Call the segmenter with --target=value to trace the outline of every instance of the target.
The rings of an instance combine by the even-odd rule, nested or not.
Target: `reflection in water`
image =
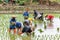
[[[45,31],[44,26],[45,26],[43,22],[39,24],[40,23],[37,23],[37,27],[35,31],[34,30],[35,34],[35,37],[33,37],[37,40],[38,36],[40,36],[40,39],[42,34],[43,36],[46,35],[47,36],[48,35],[52,35],[52,36],[58,34],[57,29],[60,25],[60,19],[58,18],[54,18],[52,23],[46,21],[46,24],[45,22],[47,29]],[[37,30],[42,29],[44,32],[41,33]],[[44,37],[44,39],[45,38],[47,37]],[[47,39],[49,38],[48,36]],[[51,38],[51,36],[49,37]],[[43,37],[41,38],[43,39]],[[60,33],[60,32],[59,31],[59,33]]]

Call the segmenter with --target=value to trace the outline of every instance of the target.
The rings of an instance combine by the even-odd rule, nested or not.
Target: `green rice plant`
[[[23,22],[24,21],[24,19],[22,14],[0,14],[0,37],[1,37],[1,40],[3,39],[6,39],[7,40],[7,38],[10,38],[11,40],[14,40],[21,37],[20,35],[13,35],[8,33],[8,28],[9,28],[9,22],[12,15],[16,15],[17,17],[16,18],[18,22]],[[31,36],[24,36],[24,37],[22,37],[23,40],[30,40],[31,39]],[[54,36],[52,35],[54,39],[54,40],[57,39],[57,40],[60,39],[59,36],[56,35]],[[46,38],[46,40],[48,40],[49,36],[45,36],[43,35],[41,38],[41,39],[43,39],[43,37]],[[45,32],[41,29],[38,30],[40,33]],[[53,14],[54,16],[58,17],[60,14]],[[37,24],[38,23],[37,20],[34,22],[34,24]],[[34,36],[34,37],[32,37],[33,38],[35,37],[35,38],[38,38],[34,36],[34,33],[31,35]],[[32,14],[30,14],[31,18],[33,18]],[[45,26],[44,28],[46,29],[46,24],[44,23]],[[57,28],[57,31],[59,31],[59,28]],[[50,40],[52,37],[50,36]],[[38,39],[39,40],[40,37]],[[9,40],[9,39],[8,40]]]
[[[35,33],[33,32],[31,34],[34,38]]]
[[[48,28],[47,27],[45,21],[44,24],[44,29]]]
[[[59,28],[57,28],[57,32],[59,32]]]
[[[44,32],[42,29],[37,30],[41,33]]]

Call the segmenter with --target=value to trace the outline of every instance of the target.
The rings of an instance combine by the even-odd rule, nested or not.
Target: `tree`
[[[39,4],[43,4],[44,1],[46,1],[46,4],[49,5],[49,0],[39,0]]]
[[[30,4],[32,4],[33,0],[30,0]]]
[[[43,4],[42,0],[39,0],[39,3],[42,4]]]
[[[49,0],[46,0],[47,5],[49,5]]]

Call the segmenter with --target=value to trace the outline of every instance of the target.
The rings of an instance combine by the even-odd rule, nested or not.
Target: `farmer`
[[[27,34],[32,32],[31,28],[28,23],[28,22],[25,21],[23,24],[24,24],[24,27],[22,31],[23,33],[27,33]]]
[[[13,30],[15,35],[16,31],[16,27],[15,24],[16,20],[16,16],[14,15],[13,15],[10,21],[10,26],[9,31],[10,33],[12,29]]]
[[[29,9],[27,7],[26,10],[23,14],[25,20],[25,17],[29,17],[29,11],[28,13]]]
[[[39,13],[41,14],[41,17],[40,17],[43,22],[43,12]]]
[[[33,20],[35,19],[31,18],[28,18],[28,19],[30,22],[30,26],[34,25],[33,24]]]
[[[54,17],[53,15],[49,14],[45,16],[45,19],[49,20],[51,23]]]
[[[32,18],[28,18],[28,19],[30,22],[30,24],[29,24],[31,28],[32,31],[34,31],[36,27],[33,21],[35,20]]]
[[[25,33],[30,34],[32,31],[30,25],[30,20],[29,22],[28,18],[26,18],[23,23],[24,27],[22,31],[22,33]]]
[[[43,21],[43,13],[41,12],[40,14],[39,12],[36,18]]]
[[[35,20],[38,14],[36,10],[34,10],[34,15],[33,13],[34,16],[34,18]]]
[[[32,18],[25,17],[25,20],[23,21],[29,22],[29,25],[32,26],[33,22],[34,19]]]
[[[22,26],[21,22],[16,22],[15,24],[17,29],[17,33],[20,34],[22,33]]]
[[[14,15],[12,15],[12,17],[10,21],[10,24],[12,22],[16,22],[16,16]]]
[[[52,24],[54,16],[50,14],[49,14],[45,16],[45,19],[50,22],[48,24],[47,26],[49,27],[53,27],[53,24]]]

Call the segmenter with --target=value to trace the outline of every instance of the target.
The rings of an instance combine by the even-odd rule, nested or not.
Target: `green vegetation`
[[[58,33],[59,32],[59,28],[57,28]]]
[[[6,39],[7,40],[8,37],[8,39],[11,38],[11,40],[14,40],[14,38],[17,39],[17,38],[21,38],[20,34],[18,37],[18,35],[14,36],[15,35],[10,35],[8,31],[9,25],[9,21],[12,15],[16,15],[16,17],[17,21],[22,22],[24,21],[23,16],[22,14],[0,14],[0,37],[4,39],[2,40]],[[52,14],[57,17],[60,16],[60,14]],[[28,37],[23,37],[23,39],[28,39],[26,38]],[[38,31],[43,32],[41,29]],[[31,17],[33,17],[31,13],[30,16]],[[30,35],[28,38],[29,39],[30,39]],[[45,13],[44,15],[46,15]],[[33,34],[34,36],[34,33]]]
[[[0,0],[0,4],[3,2]]]
[[[47,27],[45,21],[44,24],[44,29],[48,28]]]
[[[42,29],[37,30],[41,33],[44,32]]]
[[[49,0],[51,1],[60,2],[60,0]]]
[[[40,0],[13,0],[20,5],[28,4],[33,3],[35,4],[43,2]],[[50,0],[48,1],[60,3],[60,0]],[[9,3],[9,0],[3,0],[7,3]],[[45,1],[43,3],[47,4],[45,2],[48,0],[42,0]],[[2,0],[0,0],[0,3],[2,3]]]

